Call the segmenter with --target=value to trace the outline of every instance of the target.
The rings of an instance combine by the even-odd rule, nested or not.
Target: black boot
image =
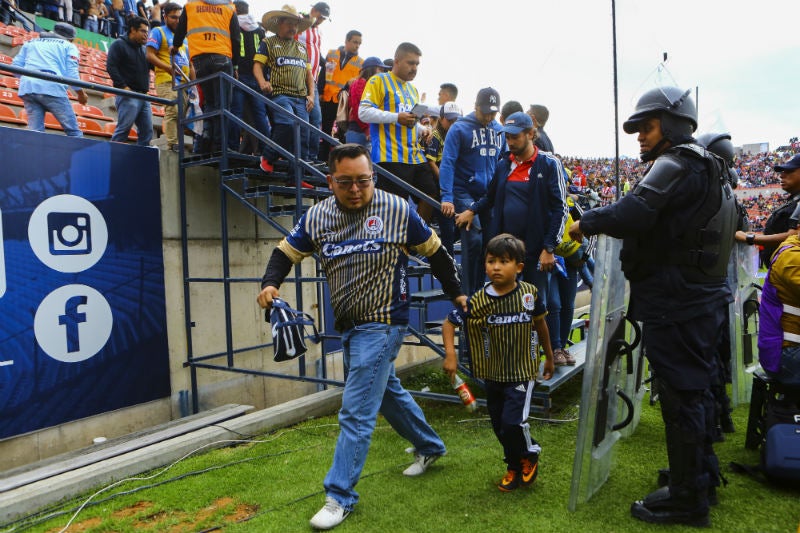
[[[670,479],[670,472],[669,468],[663,468],[658,470],[657,487],[665,487],[669,485]],[[708,488],[707,495],[708,493],[708,501],[709,505],[714,506],[718,505],[718,498],[716,488],[720,482],[714,483],[713,480],[711,484]],[[724,482],[724,480],[718,472],[717,473]]]
[[[672,492],[669,486],[665,486],[646,496],[643,500],[635,501],[631,506],[631,516],[649,523],[670,524],[682,524],[697,527],[706,527],[710,525],[708,505],[697,491],[687,492],[678,489]]]

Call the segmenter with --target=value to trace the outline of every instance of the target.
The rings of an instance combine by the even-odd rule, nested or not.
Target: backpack
[[[768,480],[773,482],[782,483],[800,484],[800,404],[782,399],[770,401],[767,405],[765,419],[766,434],[761,447],[761,463],[760,467]]]
[[[307,349],[305,341],[306,334],[304,326],[311,326],[314,334],[309,337],[315,343],[320,343],[320,337],[312,317],[304,312],[293,309],[282,299],[274,298],[271,311],[267,311],[266,318],[271,324],[271,331],[273,339],[274,361],[279,362],[290,360],[298,357],[306,353]]]
[[[335,119],[338,131],[343,134],[347,131],[348,127],[350,114],[349,93],[349,83],[340,90],[336,119]]]
[[[760,446],[760,463],[756,465],[744,465],[732,462],[730,465],[734,471],[745,473],[763,482],[787,486],[800,486],[800,390],[793,387],[783,387],[773,383],[766,386],[766,397],[762,405],[763,413],[753,434],[758,440],[746,445],[746,447]],[[751,418],[753,413],[751,404]]]

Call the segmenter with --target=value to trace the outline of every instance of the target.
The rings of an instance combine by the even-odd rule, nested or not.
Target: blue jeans
[[[67,96],[55,96],[40,94],[27,94],[22,97],[25,109],[28,116],[28,129],[35,131],[44,132],[45,128],[44,119],[47,111],[51,112],[59,122],[63,128],[67,136],[82,137],[83,135],[78,125],[76,116],[69,100]]]
[[[369,150],[371,150],[371,142],[367,140],[366,136],[361,129],[348,127],[348,129],[345,134],[345,138],[347,143],[351,143],[363,145],[365,147]]]
[[[337,441],[332,465],[324,481],[326,495],[334,498],[346,509],[352,509],[358,500],[358,494],[354,489],[364,465],[379,411],[398,434],[412,443],[418,453],[425,455],[440,455],[445,453],[445,446],[440,437],[427,422],[421,409],[410,394],[404,389],[395,373],[394,363],[407,330],[407,325],[391,325],[380,323],[368,323],[343,332],[342,339],[345,370],[347,374],[339,417],[340,432]]]
[[[249,103],[252,119],[252,126],[266,137],[270,136],[270,127],[267,115],[267,107],[265,101],[246,92],[234,86],[231,104],[231,112],[238,117],[243,118],[245,102]],[[238,151],[240,146],[240,134],[241,130],[240,126],[232,121],[230,123],[228,141],[229,148]],[[261,92],[257,82],[253,75],[245,74],[239,74],[239,81],[259,93]],[[262,140],[258,140],[258,148],[262,151],[265,144]]]
[[[548,314],[546,318],[553,350],[565,348],[568,341],[574,314],[574,303],[576,295],[579,271],[575,266],[565,265],[567,278],[556,272],[551,273],[549,286],[547,294],[547,305]]]
[[[273,114],[272,140],[290,153],[294,153],[294,118],[285,113],[275,110]],[[271,99],[276,104],[295,115],[299,119],[307,122],[309,117],[306,108],[307,99],[303,97],[296,97],[284,95],[275,95]],[[301,128],[299,154],[301,159],[308,161],[308,133]],[[277,151],[265,146],[263,156],[271,162],[276,161],[280,156]]]
[[[318,88],[316,84],[314,86],[314,106],[309,115],[308,122],[317,129],[321,129],[322,123],[322,118],[319,95]],[[316,160],[318,156],[320,141],[320,135],[316,130],[310,129],[308,131],[308,154],[309,160]]]
[[[542,271],[538,269],[538,254],[533,258],[526,258],[526,262],[523,270],[522,277],[523,281],[529,282],[536,286],[537,290],[537,295],[548,307],[549,313],[549,300],[548,295],[551,276],[551,272]],[[554,335],[550,332],[551,340]],[[553,275],[559,275],[557,273]]]
[[[800,386],[800,344],[783,348],[781,353],[780,366],[778,373],[766,371],[768,375],[777,380],[782,384],[793,386]]]
[[[153,136],[152,115],[150,102],[137,98],[122,96],[116,96],[115,101],[117,110],[118,120],[111,141],[126,142],[131,128],[135,124],[137,128],[138,138],[137,144],[141,146],[148,146]]]
[[[476,213],[469,231],[463,228],[460,229],[462,278],[462,290],[469,296],[484,286],[485,276],[485,269],[483,253],[484,244],[483,240],[484,236],[483,227],[488,227],[487,220],[482,220],[490,215],[483,213]],[[455,212],[460,213],[467,209],[475,200],[467,191],[455,187],[453,191]]]

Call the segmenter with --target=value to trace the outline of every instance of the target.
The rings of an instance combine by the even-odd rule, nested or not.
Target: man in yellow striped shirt
[[[371,151],[372,159],[380,166],[398,177],[404,182],[433,198],[438,199],[439,192],[432,172],[419,145],[431,135],[431,129],[419,123],[419,117],[411,112],[416,104],[421,103],[418,90],[410,83],[416,76],[422,53],[415,44],[404,42],[397,47],[391,72],[376,74],[368,81],[363,93],[359,108],[359,118],[370,125]],[[377,184],[379,188],[407,199],[409,195],[408,189],[382,177]],[[417,201],[419,214],[425,221],[430,221],[433,214],[433,207],[421,201]]]

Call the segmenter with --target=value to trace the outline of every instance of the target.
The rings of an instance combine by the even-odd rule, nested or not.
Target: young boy
[[[554,360],[545,318],[545,305],[538,296],[534,285],[516,280],[524,268],[525,246],[521,240],[507,233],[498,235],[488,242],[484,266],[490,283],[472,295],[468,300],[467,313],[458,308],[450,313],[442,328],[444,346],[446,354],[443,369],[453,379],[457,369],[457,359],[454,344],[456,326],[465,326],[467,344],[470,348],[473,377],[484,379],[489,413],[493,429],[504,450],[507,472],[498,485],[499,490],[507,492],[532,484],[538,473],[538,457],[542,447],[531,438],[527,421],[530,403],[538,368],[536,335],[544,348],[546,358],[543,374],[545,380],[553,376]]]

